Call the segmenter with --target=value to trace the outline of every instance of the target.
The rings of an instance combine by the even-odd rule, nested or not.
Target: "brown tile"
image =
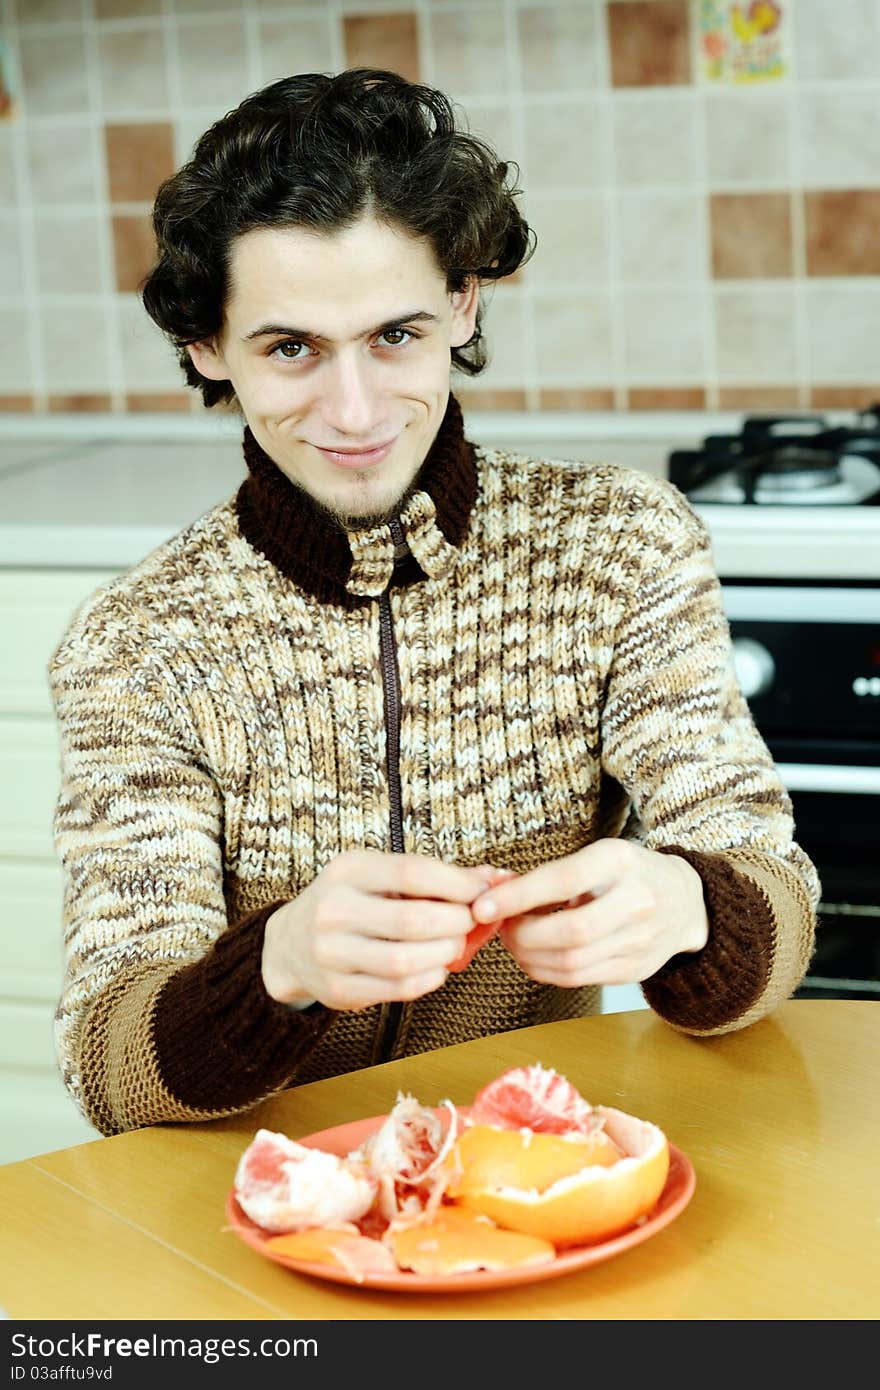
[[[720,387],[717,407],[723,410],[770,410],[800,408],[800,389],[797,385],[776,387],[754,386]]]
[[[155,242],[149,217],[144,216],[114,216],[112,220],[116,282],[116,288],[123,292],[137,291],[154,262],[156,253]]]
[[[880,382],[869,385],[824,386],[814,385],[809,390],[809,406],[821,409],[864,409],[877,403],[880,398]]]
[[[524,411],[526,407],[526,392],[520,389],[475,389],[453,385],[453,392],[464,409],[475,411]]]
[[[190,410],[190,393],[184,392],[159,392],[157,393],[130,393],[125,396],[125,410],[132,413],[149,412],[184,412]]]
[[[369,16],[346,16],[343,21],[345,58],[347,67],[375,67],[395,71],[414,83],[420,81],[417,17],[413,12]]]
[[[834,190],[805,193],[807,275],[815,276],[880,275],[880,190]]]
[[[114,202],[152,202],[160,183],[174,172],[173,128],[169,122],[134,124],[110,124],[105,127],[105,144],[110,200]]]
[[[715,279],[734,278],[775,278],[791,276],[793,272],[791,214],[790,195],[785,193],[710,194],[712,272]]]
[[[612,85],[618,87],[682,85],[692,81],[688,0],[624,0],[607,5]]]
[[[0,395],[0,413],[31,413],[35,410],[34,398],[30,395]]]
[[[615,394],[613,388],[544,388],[539,391],[538,408],[543,410],[560,411],[609,411],[615,408]]]
[[[685,410],[704,409],[706,404],[706,394],[704,388],[665,387],[661,388],[628,388],[628,408],[638,410]]]
[[[106,413],[112,409],[112,401],[110,396],[105,394],[75,393],[71,394],[50,394],[48,398],[48,410],[52,413]]]

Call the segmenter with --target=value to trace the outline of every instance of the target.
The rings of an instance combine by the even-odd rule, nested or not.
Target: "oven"
[[[793,803],[797,839],[817,867],[822,885],[816,952],[796,997],[880,999],[880,409],[833,428],[819,416],[748,420],[739,435],[715,437],[701,450],[670,454],[668,475],[689,497],[709,528],[732,638],[736,672],[758,728],[770,749]]]

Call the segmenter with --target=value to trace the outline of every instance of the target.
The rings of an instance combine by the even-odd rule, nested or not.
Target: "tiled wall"
[[[174,357],[140,307],[136,290],[151,257],[149,210],[156,184],[186,158],[197,134],[249,91],[292,71],[379,65],[444,88],[464,110],[472,128],[520,164],[524,211],[538,234],[538,252],[521,274],[496,288],[485,322],[494,360],[484,377],[458,391],[473,408],[542,410],[852,406],[880,397],[880,0],[611,0],[471,0],[2,0],[0,126],[0,405],[7,410],[198,410],[197,397],[182,390]]]

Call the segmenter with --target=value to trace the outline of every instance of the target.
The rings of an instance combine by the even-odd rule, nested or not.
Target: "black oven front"
[[[744,580],[723,582],[725,606],[730,625],[738,677],[760,731],[768,745],[792,798],[797,839],[817,868],[822,884],[816,952],[797,997],[880,999],[880,587],[863,583],[797,584]]]

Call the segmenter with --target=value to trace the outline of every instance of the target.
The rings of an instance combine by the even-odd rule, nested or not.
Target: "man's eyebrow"
[[[267,336],[278,336],[306,342],[325,342],[329,340],[310,330],[277,323],[264,323],[245,335],[242,341],[248,341]],[[420,322],[439,323],[439,316],[423,310],[398,315],[369,330],[361,336],[371,336],[398,328],[405,324]]]

